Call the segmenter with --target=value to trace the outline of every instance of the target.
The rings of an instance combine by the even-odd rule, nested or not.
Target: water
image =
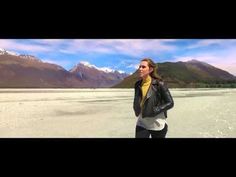
[[[132,107],[134,94],[133,89],[0,89],[0,137],[75,137],[90,138],[88,137],[98,138],[102,137],[109,138],[133,138],[135,129],[136,119]],[[236,138],[236,108],[236,89],[169,89],[172,95],[175,103],[174,108],[168,111],[168,120],[169,130],[167,136],[169,138],[202,138],[206,137],[221,138]]]

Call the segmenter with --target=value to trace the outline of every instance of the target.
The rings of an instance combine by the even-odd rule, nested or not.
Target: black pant
[[[168,126],[166,123],[165,126],[162,130],[157,131],[159,130],[156,131],[152,130],[148,130],[142,127],[138,126],[136,126],[136,129],[135,138],[149,138],[151,134],[152,139],[153,138],[165,138],[166,135],[168,130]]]

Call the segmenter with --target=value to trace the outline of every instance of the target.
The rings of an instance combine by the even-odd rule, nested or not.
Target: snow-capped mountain
[[[24,59],[31,60],[35,61],[42,62],[42,61],[34,56],[30,55],[21,54],[20,56],[19,54],[19,57]]]
[[[96,69],[100,71],[102,71],[108,73],[117,73],[117,72],[121,74],[123,74],[126,72],[119,70],[115,70],[108,67],[98,67],[89,63],[90,62],[82,61],[80,62],[78,62],[80,63],[76,65],[71,71],[72,73],[74,69],[75,70],[77,66],[82,65],[87,66],[87,67]]]
[[[100,68],[87,62],[81,62],[78,64],[69,71],[74,74],[79,79],[88,81],[91,85],[91,87],[108,87],[113,86],[113,85],[118,83],[128,76],[129,75],[121,71],[117,71],[109,68],[110,67],[106,67]]]
[[[0,88],[70,88],[89,87],[89,83],[80,80],[75,76],[71,73],[58,65],[49,63],[45,63],[33,56],[29,55],[13,55],[9,54],[7,50],[1,50],[2,55],[0,55]]]
[[[0,87],[5,88],[5,87],[14,88],[59,88],[57,87],[66,88],[87,88],[94,87],[92,88],[101,87],[109,87],[119,82],[128,75],[124,73],[113,70],[109,68],[99,68],[86,62],[82,62],[77,65],[70,71],[65,70],[64,68],[58,65],[41,61],[41,60],[36,57],[31,55],[19,54],[4,49],[0,49]]]
[[[20,55],[16,53],[11,51],[8,51],[4,49],[0,48],[0,55],[12,55],[17,56]]]
[[[0,48],[0,55],[8,55],[15,56],[19,56],[19,58],[23,59],[36,61],[41,62],[43,62],[41,60],[32,55],[21,54],[15,53],[17,52],[10,51]]]

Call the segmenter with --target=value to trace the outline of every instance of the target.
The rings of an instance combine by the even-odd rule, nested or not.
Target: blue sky
[[[212,65],[225,70],[236,76],[236,39],[0,39],[0,48],[18,53],[19,54],[26,54],[33,55],[45,62],[54,63],[63,67],[68,71],[81,61],[89,63],[98,67],[106,67],[115,70],[123,71],[129,73],[133,73],[136,69],[141,58],[147,57],[151,58],[156,62],[160,62],[171,61],[169,62],[186,61],[193,59],[195,59],[206,62]]]

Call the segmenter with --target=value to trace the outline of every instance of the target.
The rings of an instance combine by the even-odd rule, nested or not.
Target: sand
[[[33,138],[127,138],[133,138],[136,121],[132,106],[134,93],[132,89],[0,89],[0,137]],[[170,89],[172,95],[175,103],[175,107],[168,112],[168,118],[169,130],[166,138],[197,138],[210,137],[219,138],[221,137],[236,138],[236,89]]]

